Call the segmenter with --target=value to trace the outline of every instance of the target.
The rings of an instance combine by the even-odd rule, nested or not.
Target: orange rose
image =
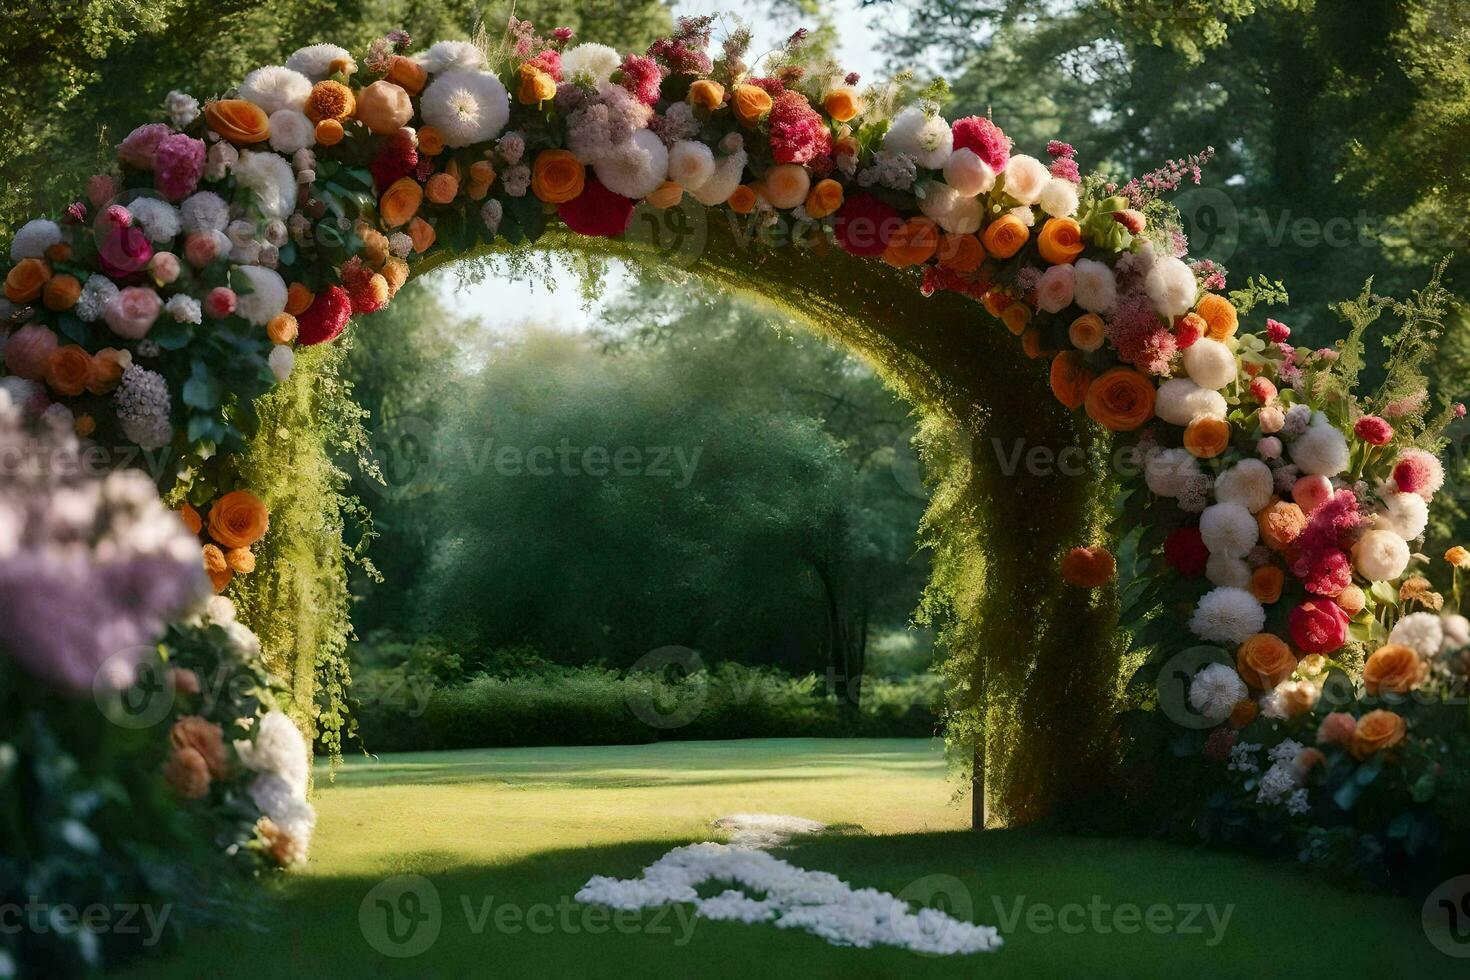
[[[77,397],[85,391],[92,372],[92,356],[83,348],[74,344],[60,347],[51,353],[47,363],[45,381],[50,388],[59,395],[66,397]]]
[[[1029,239],[1031,230],[1014,215],[1008,213],[1000,216],[985,227],[982,238],[985,249],[991,255],[1000,259],[1007,259],[1013,256],[1023,248]]]
[[[247,548],[238,548],[225,552],[225,559],[232,572],[243,575],[254,573],[256,566],[255,555]]]
[[[1254,700],[1244,699],[1235,704],[1232,708],[1229,718],[1230,725],[1236,729],[1244,728],[1256,720],[1260,709]]]
[[[1402,717],[1391,711],[1380,709],[1368,713],[1359,720],[1350,744],[1350,753],[1361,762],[1381,751],[1396,747],[1404,741],[1407,735],[1407,724]]]
[[[379,203],[379,213],[386,228],[393,229],[398,228],[415,217],[423,201],[423,188],[410,177],[403,177],[394,182],[384,193]]]
[[[431,125],[426,125],[417,130],[418,142],[418,153],[429,156],[435,156],[442,152],[444,148],[443,134],[435,127]]]
[[[304,111],[308,118],[317,123],[329,119],[340,122],[352,117],[357,108],[357,101],[351,89],[344,84],[331,80],[325,80],[316,84],[311,91],[305,104]]]
[[[1185,431],[1183,439],[1184,447],[1197,458],[1208,459],[1217,457],[1228,447],[1230,439],[1230,425],[1225,419],[1208,415],[1199,417],[1190,422]]]
[[[1363,680],[1367,692],[1372,695],[1379,695],[1384,693],[1405,694],[1423,685],[1428,678],[1428,666],[1414,649],[1400,644],[1387,644],[1370,655],[1363,668]]]
[[[741,185],[732,193],[727,203],[733,212],[739,214],[748,214],[754,209],[757,199],[756,191],[748,185]]]
[[[341,123],[334,119],[324,119],[316,124],[314,132],[315,141],[319,144],[329,147],[334,146],[341,142],[345,136],[345,130]]]
[[[696,108],[711,112],[716,111],[722,105],[725,95],[725,89],[722,84],[708,79],[701,79],[696,81],[691,85],[688,95],[688,102]]]
[[[1007,328],[1013,335],[1020,336],[1030,321],[1032,314],[1031,309],[1023,303],[1015,302],[1004,309],[1001,313],[1000,318]]]
[[[1114,558],[1108,550],[1101,546],[1072,548],[1061,560],[1061,575],[1068,584],[1084,588],[1097,588],[1107,583],[1114,575],[1116,567]]]
[[[69,262],[72,257],[72,250],[70,245],[65,242],[60,242],[53,245],[46,250],[44,254],[45,259],[52,263],[62,263]]]
[[[521,104],[539,106],[556,95],[556,81],[551,75],[530,62],[525,62],[519,68],[519,85],[517,91],[517,99]]]
[[[998,289],[989,289],[982,296],[982,306],[993,316],[999,318],[1012,303],[1012,299],[1005,291]]]
[[[279,345],[288,344],[296,340],[299,330],[299,324],[295,317],[291,314],[284,312],[271,319],[267,326],[267,333],[272,343]]]
[[[486,197],[496,176],[495,168],[487,161],[481,160],[471,164],[467,192],[468,196],[473,200],[479,201]]]
[[[225,778],[230,772],[229,757],[223,741],[223,733],[220,726],[198,716],[182,716],[173,724],[169,735],[170,741],[175,749],[191,749],[198,753],[205,763],[210,774],[216,778]]]
[[[1199,302],[1195,313],[1205,322],[1204,336],[1216,340],[1224,340],[1236,333],[1238,328],[1237,310],[1230,301],[1224,297],[1216,294],[1206,294]]]
[[[12,302],[19,304],[30,303],[41,297],[45,287],[51,276],[51,269],[43,260],[35,258],[26,258],[17,263],[7,274],[4,287],[4,296]]]
[[[769,113],[773,104],[772,97],[764,90],[754,85],[742,84],[735,87],[732,103],[736,115],[740,122],[748,126],[753,126]]]
[[[892,234],[882,256],[884,261],[897,268],[903,268],[923,264],[937,251],[939,240],[938,226],[933,220],[926,217],[914,217],[909,219]]]
[[[104,348],[92,356],[87,386],[88,392],[94,395],[104,395],[113,391],[118,385],[123,374],[122,353],[114,348]]]
[[[427,72],[422,66],[411,58],[396,55],[389,59],[387,80],[401,87],[411,95],[419,95],[427,81]]]
[[[1288,679],[1297,666],[1296,659],[1285,641],[1271,633],[1257,633],[1247,638],[1238,649],[1236,666],[1238,673],[1248,686],[1262,691],[1274,688]]]
[[[840,86],[827,92],[823,100],[823,108],[834,121],[841,123],[847,122],[859,115],[863,108],[862,102],[855,89],[848,86]]]
[[[844,197],[843,188],[838,182],[826,177],[813,186],[806,199],[805,206],[808,215],[816,220],[834,213],[841,207]]]
[[[1306,528],[1307,520],[1299,505],[1293,502],[1285,502],[1275,499],[1256,515],[1262,541],[1274,551],[1284,551]]]
[[[1249,584],[1249,591],[1258,601],[1268,605],[1278,601],[1283,590],[1285,578],[1283,570],[1275,566],[1267,565],[1254,570]]]
[[[187,503],[183,503],[177,512],[181,521],[189,532],[196,535],[202,531],[202,521],[196,509]]]
[[[1145,375],[1131,368],[1115,367],[1103,373],[1089,387],[1084,404],[1088,416],[1111,431],[1134,431],[1154,417],[1155,389],[1152,381]]]
[[[390,257],[385,263],[381,273],[387,284],[390,298],[396,295],[409,278],[409,269],[407,263],[402,259],[395,257]]]
[[[409,94],[400,86],[385,80],[379,80],[362,89],[356,97],[356,117],[373,133],[379,135],[391,135],[408,124],[413,119],[413,107]]]
[[[1079,222],[1069,217],[1059,218],[1054,217],[1047,220],[1043,225],[1038,237],[1038,246],[1041,256],[1048,262],[1054,265],[1074,263],[1084,249]]]
[[[287,303],[284,311],[297,317],[309,309],[315,298],[314,293],[302,283],[294,282],[289,285]]]
[[[246,146],[266,141],[269,137],[269,120],[264,110],[252,103],[241,99],[228,99],[206,103],[203,112],[207,125],[232,144]]]
[[[259,541],[269,529],[269,514],[263,502],[250,491],[238,490],[226,494],[214,503],[209,515],[209,534],[221,546],[228,549],[247,548]]]
[[[1075,319],[1068,327],[1068,339],[1077,349],[1088,352],[1095,351],[1101,347],[1104,337],[1104,324],[1100,316],[1094,313],[1086,313]]]
[[[1041,331],[1035,327],[1028,327],[1023,332],[1021,337],[1023,353],[1030,359],[1036,359],[1041,357],[1044,351]]]
[[[416,217],[409,222],[408,232],[413,244],[413,250],[420,254],[428,250],[435,242],[437,234],[434,228],[422,218]]]
[[[433,175],[429,180],[425,188],[425,195],[431,203],[442,205],[450,204],[458,194],[459,182],[451,173],[442,172]]]
[[[563,149],[542,150],[535,158],[532,176],[532,192],[542,201],[553,204],[558,204],[573,200],[582,194],[585,184],[585,167],[570,151]]]
[[[61,273],[49,279],[43,288],[43,304],[48,309],[59,312],[71,309],[76,303],[81,293],[81,284],[76,277]]]
[[[1083,405],[1088,390],[1094,378],[1094,373],[1086,364],[1080,352],[1076,351],[1063,351],[1051,360],[1050,375],[1051,388],[1057,400],[1069,409],[1075,410]]]
[[[938,263],[941,267],[961,274],[973,272],[985,260],[985,251],[979,239],[974,234],[944,234],[941,238],[937,255]]]
[[[684,190],[682,186],[674,181],[666,181],[645,198],[645,203],[654,208],[663,209],[677,205],[683,198]]]

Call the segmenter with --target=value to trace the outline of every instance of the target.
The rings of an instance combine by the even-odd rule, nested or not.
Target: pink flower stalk
[[[806,164],[817,158],[829,156],[831,152],[831,136],[822,118],[811,106],[803,94],[793,91],[783,93],[775,98],[769,117],[770,142],[774,159],[778,164],[793,163]]]
[[[1306,591],[1323,596],[1335,596],[1352,583],[1352,564],[1343,543],[1346,535],[1361,525],[1363,518],[1358,509],[1358,500],[1351,490],[1337,490],[1324,502],[1311,511],[1306,527],[1294,542],[1297,554],[1292,566],[1293,573],[1302,580]]]
[[[660,93],[662,74],[656,62],[651,57],[631,54],[625,57],[620,67],[622,74],[622,85],[641,102],[651,106],[657,103]]]

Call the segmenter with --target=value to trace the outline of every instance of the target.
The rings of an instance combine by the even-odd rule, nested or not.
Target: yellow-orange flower
[[[1084,249],[1079,222],[1069,217],[1052,217],[1044,223],[1038,236],[1038,248],[1043,259],[1054,265],[1074,263]]]
[[[1364,665],[1363,678],[1365,688],[1371,696],[1386,693],[1403,694],[1421,687],[1428,677],[1428,666],[1415,650],[1402,644],[1387,644],[1371,654]]]
[[[92,415],[85,413],[75,415],[73,423],[73,430],[77,437],[85,439],[93,434],[96,430],[97,425],[95,419]]]
[[[927,217],[914,217],[909,219],[892,234],[882,256],[885,262],[897,268],[903,268],[922,264],[932,257],[937,250],[939,242],[939,232],[937,224]]]
[[[551,75],[532,63],[526,62],[519,67],[519,85],[517,91],[517,100],[523,104],[539,106],[556,95],[556,81]]]
[[[1097,588],[1107,583],[1115,575],[1116,564],[1113,556],[1104,546],[1073,548],[1064,555],[1061,564],[1061,575],[1068,584],[1084,588]]]
[[[727,203],[733,212],[739,214],[748,214],[754,209],[757,199],[756,191],[748,185],[741,185],[733,191]]]
[[[1261,690],[1269,690],[1286,681],[1297,667],[1297,661],[1286,642],[1279,637],[1269,633],[1257,633],[1247,638],[1238,648],[1236,665],[1238,674],[1250,687]]]
[[[773,104],[772,97],[764,90],[754,85],[742,84],[735,87],[732,99],[733,109],[740,122],[748,126],[753,126],[769,113]]]
[[[344,127],[340,121],[333,119],[324,119],[317,123],[314,132],[315,141],[321,145],[329,147],[334,146],[341,142],[345,135]]]
[[[684,189],[680,184],[674,181],[666,181],[645,198],[645,203],[654,208],[663,209],[677,205],[683,199]]]
[[[862,101],[855,89],[849,86],[839,86],[828,91],[823,100],[823,108],[834,121],[841,123],[847,122],[859,115],[863,108]]]
[[[1030,237],[1030,229],[1015,215],[1007,213],[1000,216],[985,227],[982,238],[985,249],[991,255],[1000,259],[1006,259],[1012,257],[1024,247]]]
[[[487,195],[497,173],[489,161],[481,160],[472,164],[470,168],[467,193],[470,198],[477,201],[481,200]]]
[[[418,152],[423,155],[432,156],[438,155],[445,148],[442,134],[438,128],[431,125],[426,124],[417,131],[418,143]]]
[[[570,201],[582,194],[585,184],[585,167],[570,151],[563,149],[548,149],[540,152],[535,158],[532,175],[532,190],[537,198],[547,203],[558,204]]]
[[[355,110],[356,116],[372,133],[379,135],[391,135],[408,124],[413,119],[413,109],[410,95],[401,87],[387,80],[379,80],[369,85],[358,93]]]
[[[1250,699],[1244,699],[1233,705],[1229,718],[1229,722],[1232,727],[1238,729],[1244,728],[1256,720],[1259,710],[1257,703]]]
[[[1249,591],[1261,603],[1269,605],[1279,600],[1284,586],[1285,576],[1283,570],[1275,566],[1267,565],[1255,569],[1252,574],[1249,585]]]
[[[1088,352],[1095,351],[1101,347],[1104,337],[1104,324],[1100,316],[1094,313],[1087,313],[1080,316],[1069,325],[1068,334],[1069,341],[1080,350]]]
[[[272,319],[267,326],[267,333],[272,343],[279,345],[289,344],[297,339],[299,327],[296,318],[291,314],[283,312]]]
[[[1307,523],[1306,517],[1298,504],[1273,498],[1267,506],[1257,513],[1257,521],[1262,540],[1271,550],[1284,551],[1305,530]]]
[[[1444,559],[1456,568],[1463,569],[1470,567],[1470,550],[1458,545],[1450,548],[1444,553]]]
[[[972,234],[943,234],[941,238],[937,255],[938,264],[944,268],[961,274],[972,272],[985,260],[985,251],[978,237]]]
[[[113,391],[118,385],[124,370],[121,361],[124,356],[122,352],[114,348],[105,348],[92,355],[89,375],[86,387],[89,393],[95,395],[104,395]]]
[[[419,95],[427,81],[427,73],[423,66],[412,59],[396,54],[388,62],[387,80],[400,86],[411,95]]]
[[[1131,368],[1115,367],[1103,373],[1089,387],[1085,401],[1085,408],[1088,416],[1111,431],[1134,431],[1154,417],[1155,389],[1152,381],[1145,375]]]
[[[430,202],[439,205],[446,205],[452,202],[459,192],[459,182],[455,176],[445,171],[431,176],[425,187],[425,195]]]
[[[428,250],[435,242],[437,234],[433,226],[420,217],[415,217],[409,222],[408,231],[415,252],[420,254]]]
[[[225,553],[225,559],[230,569],[237,574],[250,574],[255,571],[256,563],[254,554],[247,548],[232,549]]]
[[[60,347],[51,353],[47,363],[45,378],[47,385],[56,393],[65,397],[76,397],[84,392],[92,372],[92,357],[86,350],[78,345],[73,344]]]
[[[4,286],[4,296],[12,302],[19,304],[31,303],[40,298],[47,283],[51,277],[51,269],[43,260],[35,258],[26,258],[17,263],[7,274]]]
[[[1407,735],[1407,724],[1401,716],[1389,710],[1380,709],[1368,713],[1359,720],[1350,744],[1350,753],[1361,762],[1382,751],[1396,747],[1404,741]]]
[[[836,212],[842,205],[844,196],[843,187],[835,180],[826,177],[813,186],[806,199],[805,206],[808,215],[815,219],[820,219]]]
[[[1196,312],[1205,323],[1204,336],[1216,340],[1224,340],[1236,333],[1238,328],[1238,318],[1236,309],[1228,299],[1216,294],[1205,294],[1198,304]]]
[[[314,292],[300,282],[294,282],[289,285],[287,301],[285,312],[298,316],[305,312],[311,305],[315,298]]]
[[[252,145],[269,139],[269,120],[264,110],[252,103],[241,99],[226,99],[206,103],[203,112],[207,125],[230,143],[237,145]]]
[[[59,312],[71,309],[80,297],[81,284],[76,277],[66,274],[58,274],[49,279],[43,288],[43,305],[48,309]]]
[[[406,282],[409,276],[408,264],[402,259],[395,256],[388,259],[384,264],[381,273],[388,286],[389,298],[393,297]]]
[[[711,112],[715,111],[722,105],[725,95],[725,89],[722,84],[708,79],[701,79],[696,81],[691,85],[688,95],[688,102],[696,108]]]
[[[202,521],[196,509],[188,503],[183,503],[177,511],[181,521],[189,532],[196,535],[202,531]]]
[[[305,104],[304,111],[308,118],[317,123],[328,119],[340,121],[350,118],[356,110],[356,98],[349,87],[337,81],[326,80],[317,83],[313,88]]]
[[[1208,459],[1217,457],[1228,447],[1230,438],[1230,425],[1225,419],[1214,416],[1202,416],[1191,421],[1185,430],[1183,439],[1184,447],[1197,458]]]
[[[1094,378],[1094,373],[1087,365],[1079,351],[1063,351],[1052,359],[1050,369],[1050,382],[1052,391],[1059,402],[1069,409],[1075,410],[1083,405],[1088,390]]]
[[[1032,312],[1030,308],[1023,303],[1014,302],[1001,311],[1000,318],[1009,331],[1014,335],[1019,336],[1023,333],[1031,318]]]
[[[248,490],[237,490],[226,494],[216,501],[209,513],[209,534],[221,547],[229,549],[250,547],[262,538],[269,528],[269,514],[263,502]]]
[[[392,229],[397,228],[414,218],[423,202],[423,188],[410,177],[403,177],[393,183],[384,193],[379,203],[379,213],[385,227]]]

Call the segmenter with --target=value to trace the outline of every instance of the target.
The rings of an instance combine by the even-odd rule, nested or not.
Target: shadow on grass
[[[1438,954],[1423,937],[1415,904],[1396,897],[1343,892],[1279,863],[1146,841],[1066,837],[1025,830],[876,837],[833,835],[800,840],[779,854],[802,868],[834,872],[857,887],[874,887],[911,898],[943,894],[948,910],[1000,928],[1007,942],[998,952],[965,957],[925,957],[892,948],[839,949],[799,930],[694,920],[688,907],[622,914],[581,906],[571,897],[594,873],[629,878],[683,840],[654,840],[604,847],[548,851],[526,860],[487,865],[456,866],[454,854],[406,851],[383,866],[381,877],[298,877],[287,882],[263,922],[268,931],[195,935],[184,951],[134,970],[133,977],[400,976],[609,977],[637,976],[746,978],[778,970],[782,976],[837,977],[988,975],[997,977],[1278,976],[1463,976],[1464,963]],[[397,874],[427,878],[410,899],[400,881],[378,887]],[[380,951],[409,949],[432,938],[417,956],[396,959]]]

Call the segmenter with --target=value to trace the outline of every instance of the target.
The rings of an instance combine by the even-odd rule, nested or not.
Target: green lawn
[[[838,977],[986,975],[1000,977],[1464,975],[1464,963],[1439,955],[1423,937],[1414,905],[1392,897],[1341,892],[1283,865],[1141,841],[1067,838],[1032,832],[967,832],[967,802],[955,800],[937,744],[895,740],[756,740],[615,747],[516,749],[397,755],[349,762],[331,785],[320,778],[318,831],[311,868],[295,876],[246,924],[194,934],[184,951],[133,971],[136,977],[544,977]],[[630,877],[676,844],[711,839],[708,820],[741,810],[786,813],[857,827],[795,844],[781,855],[801,867],[832,871],[853,884],[912,894],[947,885],[938,875],[959,879],[959,909],[968,900],[976,921],[1001,926],[1007,943],[997,952],[962,958],[930,958],[892,949],[841,949],[800,931],[691,920],[687,909],[613,915],[579,907],[570,898],[593,873]],[[405,873],[427,877],[440,903],[438,938],[420,956],[395,960],[373,949],[368,935],[382,943],[384,917],[373,899],[367,903],[366,932],[359,913],[375,884]],[[395,894],[393,908],[414,912]]]

